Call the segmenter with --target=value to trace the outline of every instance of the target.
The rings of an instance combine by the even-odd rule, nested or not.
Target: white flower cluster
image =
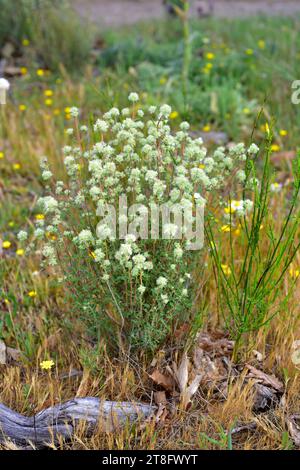
[[[243,184],[246,178],[245,172],[239,167],[247,158],[256,155],[258,148],[254,143],[248,149],[241,143],[227,149],[221,146],[208,155],[201,138],[193,138],[189,133],[189,123],[183,122],[177,132],[172,131],[169,120],[172,109],[168,104],[143,110],[139,105],[139,96],[133,92],[129,96],[130,107],[121,109],[114,107],[97,119],[91,133],[86,125],[78,125],[76,132],[71,128],[68,132],[73,143],[63,148],[64,159],[67,181],[56,181],[53,191],[47,186],[48,193],[38,201],[42,212],[46,217],[45,221],[38,221],[35,233],[35,238],[46,240],[42,253],[46,263],[56,267],[59,251],[64,251],[67,243],[69,252],[83,258],[83,263],[93,263],[97,278],[107,284],[110,293],[114,285],[122,282],[124,286],[124,301],[129,302],[131,310],[146,298],[152,313],[164,311],[165,306],[175,311],[183,298],[188,298],[188,290],[192,282],[188,271],[188,246],[184,240],[175,239],[179,228],[171,221],[163,227],[166,240],[145,240],[133,235],[118,238],[107,224],[98,222],[109,204],[117,208],[119,198],[125,194],[130,207],[139,206],[139,210],[120,215],[119,223],[138,224],[145,216],[142,204],[151,204],[171,206],[175,204],[183,209],[192,209],[198,203],[204,204],[209,192],[219,205],[219,194],[229,177]],[[234,210],[240,215],[250,212],[252,201],[239,201]],[[42,178],[47,182],[53,177],[45,157],[41,162]],[[72,116],[77,120],[80,114],[78,108],[72,108]],[[19,238],[25,240],[25,233],[20,233]],[[80,131],[80,146],[76,139]],[[191,222],[194,216],[191,210]]]
[[[196,202],[205,202],[205,194],[222,189],[227,177],[234,175],[237,181],[242,183],[246,180],[244,171],[238,168],[238,164],[246,159],[247,155],[255,155],[259,149],[254,143],[247,150],[242,143],[233,146],[228,150],[224,147],[219,147],[209,156],[201,138],[192,138],[189,134],[189,123],[182,122],[179,130],[173,134],[169,124],[169,117],[172,111],[170,105],[163,105],[159,108],[152,106],[148,109],[150,118],[146,120],[143,109],[138,108],[139,95],[130,92],[129,99],[135,109],[126,108],[122,109],[112,108],[96,121],[93,127],[97,139],[88,150],[82,151],[79,146],[66,145],[63,150],[66,172],[69,178],[69,184],[65,185],[60,180],[56,184],[55,195],[51,194],[41,198],[39,202],[43,213],[53,217],[49,227],[52,233],[67,237],[78,248],[82,250],[89,249],[94,251],[94,260],[101,264],[106,257],[104,247],[108,240],[114,239],[109,226],[99,224],[96,232],[97,212],[108,204],[115,204],[119,195],[126,194],[131,204],[177,204],[184,209],[192,206]],[[119,243],[112,257],[135,277],[151,268],[151,253],[141,253],[137,240]],[[69,227],[58,232],[57,227],[61,221],[64,227],[67,223],[65,214],[72,211],[74,207],[81,211],[80,218],[88,224],[77,233]],[[185,249],[184,243],[177,243],[172,253],[172,264],[177,263],[182,259]],[[163,226],[164,236],[175,239],[179,228],[172,222]],[[240,216],[251,210],[251,201],[240,201],[235,210]],[[47,181],[53,177],[45,158],[41,162],[42,178]],[[122,217],[124,222],[139,222],[143,216],[142,211]],[[84,167],[87,175],[83,186],[80,180]],[[86,126],[81,126],[83,138],[87,138],[88,131]],[[78,117],[80,111],[76,108],[72,108],[72,116]],[[42,239],[42,227],[36,235]],[[89,226],[91,219],[93,224]]]

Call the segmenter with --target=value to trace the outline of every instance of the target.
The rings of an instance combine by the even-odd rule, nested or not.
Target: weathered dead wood
[[[41,448],[52,442],[57,442],[59,437],[70,439],[79,423],[85,423],[85,433],[90,434],[97,429],[106,432],[111,432],[121,426],[138,420],[142,420],[150,416],[156,408],[152,406],[140,403],[119,402],[101,401],[99,398],[88,397],[84,398],[75,398],[65,403],[48,408],[31,417],[27,417],[17,413],[4,405],[0,403],[0,442],[10,439],[18,445],[24,446],[31,442],[36,448]]]

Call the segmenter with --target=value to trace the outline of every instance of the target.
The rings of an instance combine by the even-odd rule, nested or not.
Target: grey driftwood
[[[37,448],[43,447],[50,443],[58,441],[59,437],[66,439],[70,439],[79,423],[85,423],[85,430],[88,435],[97,429],[106,432],[112,432],[117,428],[128,423],[132,423],[138,420],[144,420],[152,414],[155,408],[150,405],[140,403],[120,402],[102,401],[98,398],[88,397],[86,398],[75,398],[62,404],[57,405],[43,410],[32,417],[26,417],[14,411],[0,403],[0,442],[11,440],[16,444],[22,446],[27,446],[30,444]]]

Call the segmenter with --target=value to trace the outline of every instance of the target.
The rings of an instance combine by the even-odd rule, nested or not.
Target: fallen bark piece
[[[252,431],[256,430],[257,426],[256,422],[252,422],[254,421],[248,423],[239,425],[232,429],[230,433],[232,435],[247,431],[249,432]],[[228,434],[229,434],[229,432],[225,433]]]
[[[293,441],[296,446],[300,446],[300,414],[293,414],[295,415],[288,416],[287,419],[287,423],[290,435]]]
[[[281,393],[271,387],[266,386],[260,383],[255,383],[254,385],[255,393],[253,407],[253,411],[258,412],[263,412],[276,407],[280,403]]]
[[[5,365],[6,363],[6,346],[3,340],[0,339],[0,364]]]
[[[229,372],[233,366],[231,362],[231,358],[234,346],[234,342],[229,340],[223,333],[217,332],[204,332],[199,334],[197,338],[193,353],[193,361],[194,371],[196,375],[201,375],[203,384],[209,387],[216,384],[220,384],[223,380],[227,381]]]
[[[31,417],[27,417],[17,413],[4,405],[0,403],[0,442],[4,442],[9,439],[18,445],[25,446],[31,443],[37,448],[46,447],[48,444],[57,442],[59,438],[70,439],[74,433],[78,424],[84,422],[86,425],[86,434],[90,434],[97,429],[103,432],[111,432],[124,425],[129,422],[130,423],[150,417],[156,407],[147,404],[137,403],[101,401],[100,399],[92,397],[85,398],[76,398],[65,403],[48,408]]]
[[[246,366],[249,371],[248,377],[256,379],[261,383],[266,386],[272,387],[274,389],[279,392],[283,392],[283,383],[277,379],[274,375],[271,375],[267,374],[260,370],[248,364],[246,364]]]
[[[156,368],[150,376],[149,374],[150,379],[155,383],[158,385],[162,386],[165,390],[170,391],[170,392],[174,390],[175,386],[175,380],[170,376],[163,374],[157,369]]]

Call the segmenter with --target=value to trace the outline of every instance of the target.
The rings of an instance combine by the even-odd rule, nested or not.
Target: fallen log
[[[85,398],[75,398],[62,404],[56,405],[43,410],[32,417],[26,417],[14,411],[0,403],[0,442],[4,442],[9,439],[19,446],[27,446],[31,444],[36,448],[41,448],[53,443],[58,442],[59,438],[63,438],[67,440],[71,439],[77,427],[81,422],[86,424],[85,430],[86,434],[90,434],[97,429],[106,432],[112,432],[127,423],[131,423],[145,419],[151,415],[155,409],[152,405],[138,403],[102,401],[99,398],[87,397]]]

